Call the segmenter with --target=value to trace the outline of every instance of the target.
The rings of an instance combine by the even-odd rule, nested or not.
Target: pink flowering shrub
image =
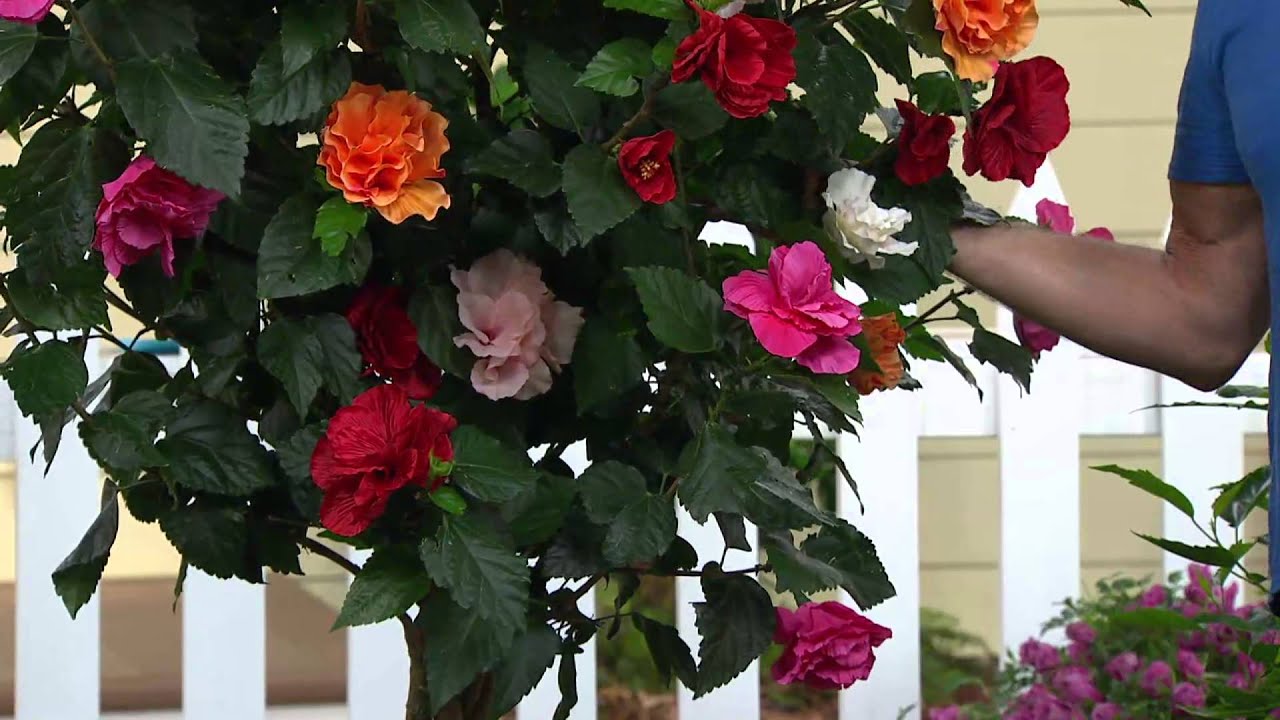
[[[1009,660],[988,703],[930,708],[925,720],[1138,720],[1199,717],[1196,712],[1209,709],[1223,692],[1245,692],[1264,699],[1276,690],[1267,687],[1266,666],[1275,663],[1280,647],[1280,626],[1263,604],[1242,604],[1238,585],[1222,586],[1209,568],[1194,565],[1185,581],[1175,576],[1167,585],[1147,585],[1128,579],[1099,582],[1097,595],[1081,601],[1068,601],[1061,615],[1046,624],[1046,638],[1028,638]],[[1280,706],[1260,701],[1261,713],[1248,718],[1280,717]]]

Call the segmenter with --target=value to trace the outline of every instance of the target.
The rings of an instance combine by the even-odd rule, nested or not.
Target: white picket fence
[[[1040,361],[1029,396],[990,368],[973,365],[986,396],[983,402],[949,367],[921,362],[913,369],[925,391],[880,393],[864,401],[865,427],[860,437],[839,436],[838,450],[858,480],[867,513],[861,516],[851,492],[841,484],[837,510],[874,539],[899,595],[870,612],[870,617],[892,628],[895,636],[880,649],[873,678],[840,696],[840,720],[890,720],[920,699],[918,470],[920,437],[998,436],[1001,479],[1002,630],[1006,645],[1035,634],[1060,600],[1077,594],[1080,586],[1080,435],[1162,435],[1165,477],[1191,497],[1197,508],[1209,506],[1210,486],[1242,476],[1244,433],[1265,431],[1263,414],[1221,410],[1135,411],[1152,405],[1203,397],[1180,383],[1096,356],[1066,342]],[[0,458],[17,462],[17,602],[16,695],[18,720],[91,720],[99,717],[99,607],[96,598],[71,622],[48,578],[98,512],[99,473],[74,432],[68,431],[49,477],[26,457],[38,434],[0,397]],[[265,719],[265,588],[215,580],[192,570],[185,587],[183,650],[183,715],[186,720],[261,720]],[[394,624],[348,630],[348,717],[352,720],[401,719],[408,672],[399,627]],[[760,720],[759,673],[754,667],[730,685],[700,700],[681,690],[679,716]],[[518,709],[519,720],[550,719],[559,697],[554,668]],[[594,647],[578,660],[579,703],[572,720],[597,719]],[[682,513],[679,528],[704,561],[720,557],[724,545],[717,528],[700,526]],[[693,648],[698,643],[691,603],[701,599],[697,580],[681,578],[677,583],[678,629]],[[1048,166],[1036,187],[1018,197],[1012,212],[1026,217],[1040,197],[1062,198]],[[1164,515],[1166,536],[1195,541],[1196,531],[1177,512]],[[1255,356],[1243,369],[1240,382],[1265,384],[1267,357]],[[754,556],[730,551],[726,567],[754,565]],[[565,454],[576,472],[587,464],[581,445]],[[716,228],[709,240],[736,242],[732,228]],[[94,378],[107,364],[94,355]],[[954,338],[953,348],[966,357],[962,338]],[[1006,312],[1000,322],[1007,332],[1012,321]],[[1182,566],[1176,558],[1167,559],[1170,570]]]

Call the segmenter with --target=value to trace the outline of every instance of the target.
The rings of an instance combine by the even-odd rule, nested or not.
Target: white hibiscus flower
[[[885,262],[883,255],[912,255],[918,248],[918,243],[901,242],[896,237],[912,219],[910,212],[900,208],[882,209],[872,201],[871,196],[876,180],[873,176],[852,168],[838,171],[830,176],[827,189],[823,196],[829,209],[824,219],[824,226],[830,237],[853,251],[857,259],[867,261],[874,270],[883,267]]]

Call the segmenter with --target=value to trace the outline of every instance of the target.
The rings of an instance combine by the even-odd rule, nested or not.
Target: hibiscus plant
[[[1014,59],[1031,42],[1038,20],[1034,0],[836,0],[747,2],[648,0],[57,0],[0,0],[0,124],[23,145],[17,165],[0,168],[3,227],[17,267],[2,276],[0,326],[20,339],[1,369],[21,411],[43,428],[42,456],[51,463],[69,422],[108,475],[102,514],[52,578],[72,615],[93,595],[112,547],[119,507],[160,528],[192,569],[260,584],[266,570],[296,575],[304,549],[356,572],[336,626],[402,622],[412,663],[406,718],[493,718],[513,707],[556,659],[570,682],[576,653],[606,623],[579,610],[577,601],[598,583],[617,584],[622,604],[646,574],[701,577],[698,658],[671,626],[633,614],[659,669],[701,695],[729,682],[779,638],[790,643],[786,680],[843,688],[870,672],[871,649],[890,635],[846,606],[778,613],[755,573],[773,572],[778,590],[803,605],[811,593],[841,587],[863,611],[894,595],[871,539],[813,500],[806,469],[786,466],[797,417],[832,458],[834,433],[857,432],[859,395],[908,384],[911,361],[947,361],[972,381],[965,364],[928,328],[947,307],[973,326],[972,356],[1030,383],[1029,351],[984,328],[959,289],[916,317],[913,303],[946,284],[953,223],[1000,221],[972,203],[948,165],[958,117],[967,116],[963,168],[994,180],[1030,178],[1068,131],[1066,74],[1050,58]],[[726,568],[678,536],[677,503],[696,521],[718,523],[726,546],[756,552],[762,564]],[[145,333],[180,343],[190,360],[175,372],[134,346]],[[710,221],[745,225],[757,249],[700,241]],[[107,342],[118,352],[103,377],[89,377],[84,357]],[[590,465],[576,474],[563,457],[582,442]],[[345,545],[374,551],[362,568],[348,561]],[[880,85],[900,95],[895,108],[879,108]],[[889,132],[867,134],[877,111]]]

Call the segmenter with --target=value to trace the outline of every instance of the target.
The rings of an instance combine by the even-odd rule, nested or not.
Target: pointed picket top
[[[1046,160],[1036,174],[1034,184],[1030,187],[1021,186],[1015,195],[1007,214],[1031,222],[1036,222],[1036,206],[1041,200],[1048,199],[1064,205],[1068,204],[1062,187],[1050,160]]]

